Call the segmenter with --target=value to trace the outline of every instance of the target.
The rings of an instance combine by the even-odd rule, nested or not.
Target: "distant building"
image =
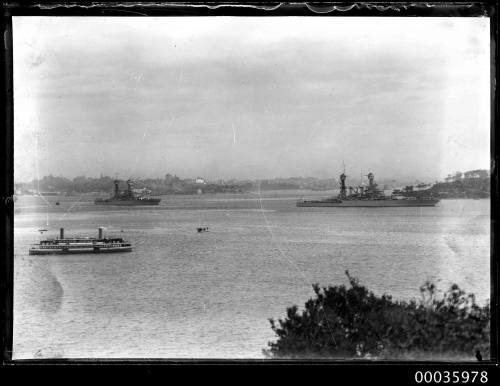
[[[205,179],[201,178],[202,177],[197,177],[195,181],[195,183],[200,184],[206,184],[206,183]]]
[[[445,182],[452,182],[461,181],[464,179],[473,179],[488,178],[489,176],[489,171],[487,170],[483,170],[477,169],[479,170],[473,170],[462,173],[457,171],[454,175],[450,174],[445,178]]]
[[[473,171],[468,171],[464,173],[464,178],[486,178],[490,175],[489,174],[487,170],[471,170]]]
[[[463,174],[460,172],[456,172],[454,175],[450,174],[445,178],[445,182],[453,182],[460,181],[462,178]]]

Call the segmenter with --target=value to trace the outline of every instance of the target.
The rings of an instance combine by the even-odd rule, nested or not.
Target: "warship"
[[[316,200],[299,200],[296,205],[299,207],[415,207],[434,206],[440,201],[430,196],[422,196],[418,197],[393,194],[386,196],[383,191],[377,188],[377,184],[374,181],[374,174],[370,172],[367,176],[369,181],[368,186],[360,186],[353,188],[352,186],[346,187],[346,176],[344,171],[340,176],[340,191],[339,196]],[[349,189],[349,195],[347,192]]]
[[[147,205],[158,205],[162,199],[158,198],[154,198],[148,197],[148,195],[143,193],[138,195],[132,190],[132,182],[129,178],[127,181],[128,188],[124,191],[119,191],[119,181],[117,180],[114,181],[115,187],[114,196],[106,199],[99,198],[95,200],[95,204],[100,205],[122,205],[126,206]]]

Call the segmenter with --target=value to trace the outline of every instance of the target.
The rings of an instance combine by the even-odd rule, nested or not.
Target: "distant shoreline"
[[[199,194],[191,192],[182,192],[166,193],[155,195],[159,197],[166,196],[190,196],[197,197],[219,195],[234,195],[257,194],[261,193],[272,194],[277,194],[281,193],[288,194],[295,194],[299,195],[302,193],[308,193],[321,195],[321,193],[328,194],[333,192],[335,195],[335,191],[331,190],[327,190],[297,189],[275,189],[271,190],[252,190],[240,192],[208,192]],[[64,193],[56,194],[36,194],[28,193],[14,194],[13,197],[30,197],[59,198],[64,197],[68,198],[75,197],[87,197],[92,198],[101,196],[105,196],[108,192],[89,192],[87,193],[80,193],[68,195]],[[490,200],[491,196],[484,197],[460,196],[437,197],[441,200],[459,200],[463,199],[472,200]]]

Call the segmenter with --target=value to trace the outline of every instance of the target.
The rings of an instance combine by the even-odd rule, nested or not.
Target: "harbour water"
[[[284,317],[287,307],[294,305],[302,306],[313,294],[311,283],[318,283],[322,286],[347,284],[345,269],[377,294],[387,293],[398,299],[419,298],[419,287],[427,280],[433,280],[442,291],[454,282],[468,292],[474,292],[480,304],[489,300],[490,282],[490,200],[443,200],[435,207],[413,208],[296,208],[295,202],[302,192],[277,191],[260,193],[183,196],[164,196],[158,207],[119,207],[94,205],[92,197],[48,197],[20,196],[15,204],[14,259],[14,315],[13,358],[262,358],[267,342],[276,338],[267,319]],[[29,256],[29,246],[41,239],[57,235],[60,227],[64,227],[66,236],[77,235],[96,236],[99,225],[105,227],[105,234],[121,237],[133,243],[134,252],[109,254]],[[325,197],[329,192],[309,192],[308,197]],[[198,233],[196,227],[207,226],[210,231]],[[41,227],[49,230],[42,235],[38,231]]]

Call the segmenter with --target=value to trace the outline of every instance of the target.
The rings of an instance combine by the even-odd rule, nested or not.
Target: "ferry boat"
[[[132,251],[132,244],[120,238],[103,238],[103,227],[99,228],[98,238],[87,237],[73,238],[64,238],[64,228],[60,228],[60,234],[59,238],[42,240],[39,244],[32,246],[29,250],[30,255],[64,254],[89,253],[101,253],[124,252],[128,252]]]

